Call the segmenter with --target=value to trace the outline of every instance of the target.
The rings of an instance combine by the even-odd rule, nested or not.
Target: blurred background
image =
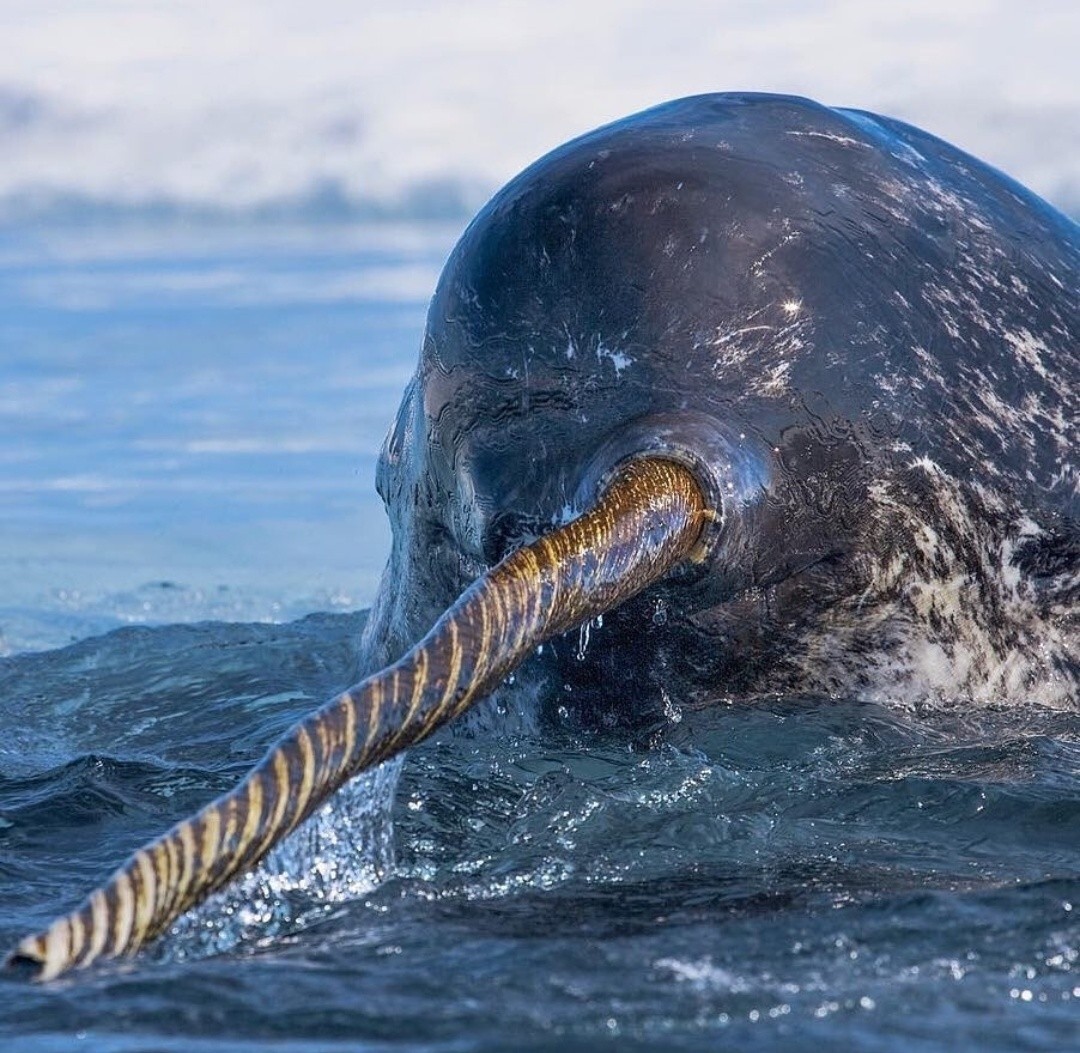
[[[1080,6],[1068,0],[903,0],[887,4],[842,0],[474,0],[469,1],[257,0],[162,2],[158,0],[5,0],[0,6],[0,143],[0,199],[8,216],[76,207],[112,213],[135,210],[241,214],[405,216],[465,213],[530,160],[576,133],[672,97],[715,90],[759,90],[809,95],[828,104],[870,109],[912,121],[997,165],[1068,210],[1080,206]]]
[[[373,485],[374,460],[414,361],[426,305],[446,253],[472,212],[506,179],[548,149],[599,124],[680,95],[719,90],[786,91],[907,119],[998,165],[1074,216],[1080,209],[1080,6],[1073,2],[786,0],[522,0],[510,2],[207,0],[0,0],[0,539],[0,653],[50,647],[130,621],[286,619],[312,610],[364,607],[375,593],[390,537]]]

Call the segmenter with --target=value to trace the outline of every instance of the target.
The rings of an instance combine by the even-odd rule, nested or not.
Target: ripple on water
[[[0,1035],[18,1036],[23,1048],[59,1048],[61,1036],[84,1030],[88,1049],[142,1048],[130,1036],[153,1035],[155,1048],[248,1050],[269,1039],[298,1050],[319,1042],[408,1043],[432,1049],[503,1049],[509,1033],[524,1047],[587,1048],[603,1037],[660,1048],[713,1048],[718,1040],[745,1050],[840,1043],[845,1048],[1068,1048],[1080,1011],[1080,728],[1073,713],[942,707],[916,714],[856,703],[789,700],[758,707],[689,712],[654,745],[529,721],[477,721],[437,737],[333,803],[322,824],[290,842],[240,887],[203,906],[136,963],[112,964],[43,988],[0,982]],[[233,782],[291,721],[354,678],[358,617],[320,616],[285,626],[205,625],[122,630],[66,649],[0,660],[5,739],[0,745],[0,938],[7,943],[75,902],[134,847]]]

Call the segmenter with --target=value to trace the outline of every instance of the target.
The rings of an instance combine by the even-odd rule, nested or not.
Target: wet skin
[[[559,680],[589,711],[640,703],[653,710],[663,690],[690,700],[788,692],[915,698],[932,691],[979,697],[1068,699],[1077,682],[1076,647],[1068,643],[1068,574],[1077,554],[1076,443],[1080,266],[1077,226],[1002,174],[922,131],[889,119],[782,97],[720,94],[673,102],[588,134],[540,160],[502,190],[471,224],[450,258],[432,302],[419,365],[384,450],[378,482],[394,526],[394,549],[366,639],[374,669],[414,642],[469,581],[508,551],[588,506],[600,477],[628,452],[656,448],[691,463],[725,518],[705,569],[655,587],[606,619],[580,662],[574,634],[556,647]],[[1050,654],[1036,657],[1033,640],[1052,638]]]

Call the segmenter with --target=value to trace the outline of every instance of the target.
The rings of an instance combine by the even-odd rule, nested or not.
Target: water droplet
[[[579,629],[579,637],[577,649],[575,655],[578,661],[583,661],[586,653],[589,641],[591,626],[591,622],[584,622]]]

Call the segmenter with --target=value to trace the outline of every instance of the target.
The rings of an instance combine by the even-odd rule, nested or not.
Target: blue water
[[[364,786],[331,817],[358,837],[323,886],[258,879],[258,910],[229,900],[206,908],[143,956],[38,987],[0,977],[0,1042],[10,1050],[346,1050],[657,1049],[1061,1050],[1080,1047],[1080,730],[1075,713],[937,704],[916,710],[788,698],[761,707],[685,712],[655,741],[506,719],[495,710],[412,751],[397,779]],[[372,480],[375,454],[414,361],[427,298],[454,231],[414,227],[292,230],[105,227],[7,230],[0,237],[0,806],[0,944],[6,947],[74,904],[136,846],[232,783],[286,726],[357,676],[356,640],[389,543]],[[328,850],[309,843],[292,849],[291,862],[325,870]]]
[[[249,620],[360,606],[372,599],[388,548],[388,528],[372,484],[375,457],[414,361],[428,298],[455,230],[399,227],[193,229],[182,225],[148,228],[106,226],[0,231],[0,541],[0,653],[53,644],[126,622],[202,617]]]

